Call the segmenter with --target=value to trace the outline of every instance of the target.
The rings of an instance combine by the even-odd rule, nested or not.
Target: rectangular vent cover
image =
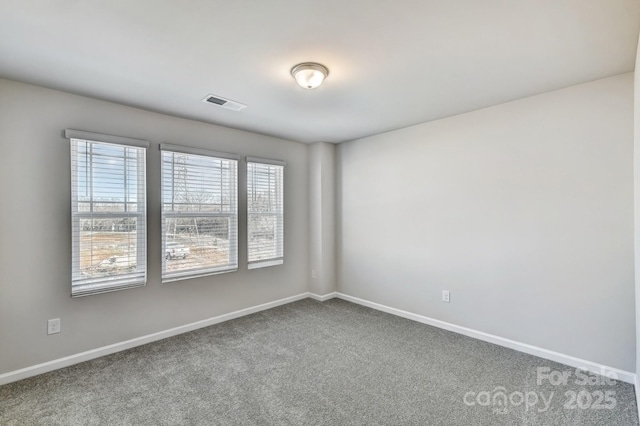
[[[247,107],[247,105],[227,99],[223,98],[219,96],[209,94],[203,99],[203,103],[204,102],[219,106],[223,108],[229,109],[235,111],[240,111]]]

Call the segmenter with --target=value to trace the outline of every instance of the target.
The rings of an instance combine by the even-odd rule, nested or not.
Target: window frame
[[[146,286],[148,274],[147,259],[147,198],[146,171],[147,155],[149,143],[143,140],[121,137],[65,128],[64,135],[70,142],[71,178],[71,256],[72,260],[71,271],[71,297],[78,297]],[[136,198],[137,211],[132,213],[126,207],[128,203],[125,197],[123,203],[125,207],[122,212],[93,212],[94,197],[89,201],[90,211],[86,212],[80,211],[80,208],[77,159],[73,155],[77,155],[78,141],[92,144],[109,145],[141,150],[136,154],[137,168],[136,183],[138,191]],[[80,267],[81,257],[80,240],[81,236],[80,223],[84,219],[132,218],[136,218],[136,271],[112,276],[89,278],[81,279],[82,273]]]
[[[247,225],[246,229],[247,243],[247,269],[251,270],[280,265],[284,264],[285,250],[285,238],[284,234],[285,222],[285,205],[284,200],[285,176],[286,162],[279,160],[256,157],[246,157],[246,164],[247,168],[246,173],[246,201]],[[276,196],[280,198],[279,203],[281,210],[280,212],[251,212],[249,200],[252,195],[249,189],[250,179],[250,170],[249,163],[261,165],[280,167],[282,168],[281,173],[282,179],[280,183],[280,191]],[[276,221],[278,228],[276,231],[276,247],[281,247],[282,251],[281,255],[269,258],[256,260],[251,261],[250,228],[251,215],[276,217],[281,219]]]
[[[163,143],[160,144],[161,192],[161,254],[162,258],[161,275],[161,283],[166,283],[207,276],[236,272],[239,264],[238,253],[239,216],[238,195],[238,186],[240,156],[235,154]],[[164,199],[165,192],[164,163],[163,155],[165,152],[212,158],[218,160],[235,161],[235,175],[234,188],[231,192],[235,208],[235,213],[211,212],[185,212],[165,211],[164,207],[166,203]],[[229,255],[230,261],[228,266],[224,266],[208,268],[192,269],[168,274],[166,267],[166,242],[165,220],[169,218],[183,218],[186,217],[228,217],[235,220],[235,238],[229,238]]]

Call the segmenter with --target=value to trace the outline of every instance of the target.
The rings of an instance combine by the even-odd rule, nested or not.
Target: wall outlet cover
[[[61,323],[59,318],[55,319],[51,319],[47,321],[47,327],[48,325],[47,334],[55,334],[60,333],[61,329]]]

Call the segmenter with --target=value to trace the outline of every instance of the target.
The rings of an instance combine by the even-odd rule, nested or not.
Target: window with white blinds
[[[82,296],[144,285],[147,277],[146,240],[146,142],[76,131],[67,130],[66,135],[71,142],[72,280],[72,296]],[[104,142],[82,138],[87,136],[98,139],[115,140],[123,143]],[[139,146],[128,145],[127,141],[134,141]]]
[[[164,282],[237,270],[238,260],[237,236],[238,232],[237,195],[237,158],[230,154],[224,154],[163,144],[161,148],[162,162],[162,278]]]
[[[283,195],[284,163],[277,161],[247,158],[247,197],[248,227],[247,231],[248,237],[248,268],[251,269],[282,264],[284,255],[284,206]]]

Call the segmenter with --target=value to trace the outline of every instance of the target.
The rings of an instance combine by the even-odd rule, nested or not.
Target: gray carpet
[[[633,386],[620,382],[614,384],[576,384],[581,378],[569,367],[335,299],[322,303],[308,299],[0,387],[0,425],[392,425],[637,425],[638,421]],[[566,384],[552,385],[548,379],[537,385],[537,367],[570,374]],[[498,395],[501,390],[508,396],[506,402]]]

